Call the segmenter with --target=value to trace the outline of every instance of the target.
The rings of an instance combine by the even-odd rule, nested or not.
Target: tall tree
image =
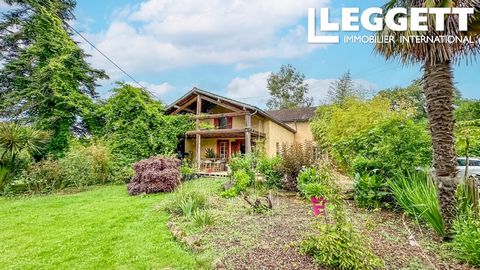
[[[404,64],[415,63],[422,63],[424,72],[423,83],[427,115],[429,120],[430,132],[432,137],[434,177],[438,185],[439,198],[448,239],[449,238],[456,210],[454,194],[456,190],[456,157],[454,143],[454,117],[452,105],[454,94],[452,63],[479,52],[480,44],[479,28],[470,27],[470,31],[459,31],[459,16],[453,15],[444,15],[445,31],[436,31],[435,26],[435,17],[429,17],[427,24],[427,31],[421,32],[414,32],[410,30],[403,32],[394,31],[386,27],[377,34],[381,36],[393,36],[392,42],[382,43],[377,43],[376,50],[387,58],[399,58]],[[469,18],[469,24],[478,26],[480,20],[479,12],[480,6],[479,0],[462,0],[454,1],[432,0],[391,0],[384,7],[385,13],[397,7],[405,8],[466,7],[475,8],[476,15]],[[452,43],[432,42],[434,43],[401,42],[403,37],[418,36],[418,35],[430,37],[451,36],[462,38],[470,38],[474,43],[466,43],[458,41]],[[409,15],[405,15],[410,22]]]
[[[174,153],[178,144],[178,136],[184,135],[186,131],[193,129],[193,121],[189,118],[185,116],[168,116],[163,113],[164,108],[162,103],[153,99],[148,92],[140,88],[137,88],[127,84],[119,84],[119,86],[113,90],[113,94],[107,101],[104,106],[100,109],[104,124],[104,134],[110,143],[113,153],[124,158],[129,162],[133,162],[145,158],[161,154],[166,155]]]
[[[335,104],[339,104],[343,103],[347,99],[353,97],[358,97],[359,95],[354,82],[351,75],[350,71],[345,72],[340,78],[331,83],[328,93],[328,98],[330,103]]]
[[[52,132],[52,138],[46,151],[55,155],[61,155],[68,147],[69,140],[76,131],[82,130],[84,116],[90,112],[93,105],[92,98],[98,97],[95,90],[96,80],[107,77],[103,71],[92,69],[85,59],[87,56],[72,39],[65,26],[65,20],[73,18],[70,11],[75,5],[74,1],[56,0],[39,1],[35,0],[11,0],[7,2],[15,6],[14,10],[7,13],[0,24],[1,60],[5,61],[5,65],[0,71],[0,117],[36,124],[41,128]]]
[[[313,103],[313,97],[308,97],[309,90],[309,86],[305,81],[305,76],[299,72],[291,65],[283,65],[278,73],[272,73],[268,80],[268,87],[271,97],[267,103],[268,108],[272,110],[279,109],[287,109],[301,107],[310,107]]]

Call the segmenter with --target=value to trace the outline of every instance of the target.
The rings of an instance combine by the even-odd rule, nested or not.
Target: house
[[[231,156],[238,154],[251,153],[252,149],[257,143],[261,142],[267,155],[271,157],[279,154],[282,145],[297,142],[313,141],[313,136],[309,127],[309,122],[315,114],[315,108],[303,108],[273,111],[268,112],[254,106],[196,88],[193,89],[166,108],[166,113],[170,115],[189,114],[196,120],[196,129],[186,132],[185,137],[181,139],[178,152],[188,156],[198,164],[199,168],[206,164],[210,169],[223,170],[222,162],[226,162]]]

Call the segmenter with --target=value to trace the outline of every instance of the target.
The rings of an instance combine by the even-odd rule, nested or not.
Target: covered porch
[[[220,130],[223,132],[213,131],[209,132],[201,131],[193,131],[187,132],[185,142],[185,154],[193,161],[194,161],[200,173],[206,173],[210,174],[227,172],[228,168],[227,165],[230,158],[237,155],[250,153],[255,145],[257,140],[265,137],[265,134],[256,131],[236,130]]]

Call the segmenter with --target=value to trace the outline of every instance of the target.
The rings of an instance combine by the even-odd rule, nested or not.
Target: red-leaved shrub
[[[136,173],[128,185],[128,191],[130,195],[138,195],[144,193],[151,194],[149,193],[172,192],[180,183],[180,160],[174,158],[156,157],[152,157],[138,162],[133,166]]]

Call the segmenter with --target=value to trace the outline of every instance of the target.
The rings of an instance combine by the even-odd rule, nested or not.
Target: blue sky
[[[387,62],[382,56],[375,55],[372,44],[343,44],[323,46],[307,44],[307,7],[330,7],[336,15],[342,7],[358,7],[362,9],[382,5],[385,1],[274,0],[106,0],[80,0],[77,6],[75,27],[82,32],[102,50],[166,103],[172,102],[194,86],[263,107],[267,98],[266,79],[271,71],[277,71],[282,64],[292,64],[305,75],[311,87],[311,93],[318,101],[324,98],[330,82],[349,69],[357,83],[369,91],[375,91],[396,86],[405,86],[422,75],[420,66],[405,67],[394,61]],[[455,67],[455,82],[465,97],[480,98],[474,75],[479,75],[480,63]],[[102,82],[99,92],[105,97],[116,81],[131,82],[89,46],[83,43],[84,48],[92,55],[91,61],[96,67],[106,69],[112,80]]]

